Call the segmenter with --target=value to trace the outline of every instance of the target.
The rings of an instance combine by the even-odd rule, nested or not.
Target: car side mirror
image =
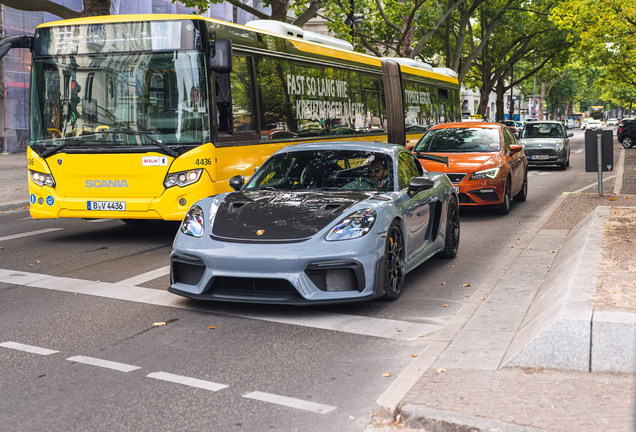
[[[237,175],[232,177],[229,181],[229,183],[230,187],[236,191],[238,191],[242,189],[244,185],[245,179],[243,175]]]
[[[510,145],[510,152],[513,154],[518,152],[524,149],[522,145],[518,145],[514,144],[512,145]]]
[[[567,135],[567,137],[572,137],[574,134],[571,132],[570,131]]]
[[[216,39],[210,48],[209,63],[210,69],[218,73],[228,73],[232,72],[232,44],[230,39]]]
[[[427,177],[424,176],[420,177],[413,177],[410,181],[408,189],[408,193],[411,197],[422,191],[431,189],[434,185],[434,181]]]

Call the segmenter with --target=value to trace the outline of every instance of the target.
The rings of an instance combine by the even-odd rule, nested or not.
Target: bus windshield
[[[208,82],[203,52],[194,50],[157,52],[87,55],[65,55],[34,59],[31,84],[31,147],[55,147],[59,145],[103,148],[153,145],[157,141],[166,145],[195,145],[211,142],[210,119],[208,112]]]

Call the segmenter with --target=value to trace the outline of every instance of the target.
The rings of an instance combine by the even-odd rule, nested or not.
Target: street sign
[[[601,134],[601,151],[602,155],[601,160],[602,171],[604,172],[613,171],[614,164],[613,141],[613,134],[612,130],[608,130],[596,131],[586,130],[585,135],[585,162],[586,172],[598,172],[597,141],[597,135]]]

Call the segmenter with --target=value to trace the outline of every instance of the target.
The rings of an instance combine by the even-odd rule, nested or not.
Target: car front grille
[[[552,149],[524,149],[524,152],[526,156],[542,155],[557,156],[556,150]]]
[[[467,174],[463,173],[448,173],[446,174],[452,183],[459,183],[465,178]]]
[[[297,292],[291,283],[284,279],[252,278],[226,277],[216,277],[212,285],[212,290],[245,291],[267,293],[295,293]]]

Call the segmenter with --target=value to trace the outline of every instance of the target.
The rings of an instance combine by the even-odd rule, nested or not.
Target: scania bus
[[[454,72],[407,59],[382,59],[354,52],[350,44],[279,22],[258,21],[242,26],[198,16],[157,14],[91,17],[41,24],[32,36],[14,36],[0,40],[0,59],[10,48],[30,48],[32,55],[30,90],[30,143],[27,151],[31,216],[36,219],[65,217],[78,218],[116,218],[128,221],[143,219],[180,220],[191,205],[201,198],[230,190],[228,180],[239,173],[249,177],[264,160],[280,147],[301,142],[332,140],[385,141],[405,144],[418,138],[432,124],[460,119],[458,80]]]
[[[600,120],[602,123],[604,120],[604,106],[591,106],[590,109],[590,117],[596,120]]]

